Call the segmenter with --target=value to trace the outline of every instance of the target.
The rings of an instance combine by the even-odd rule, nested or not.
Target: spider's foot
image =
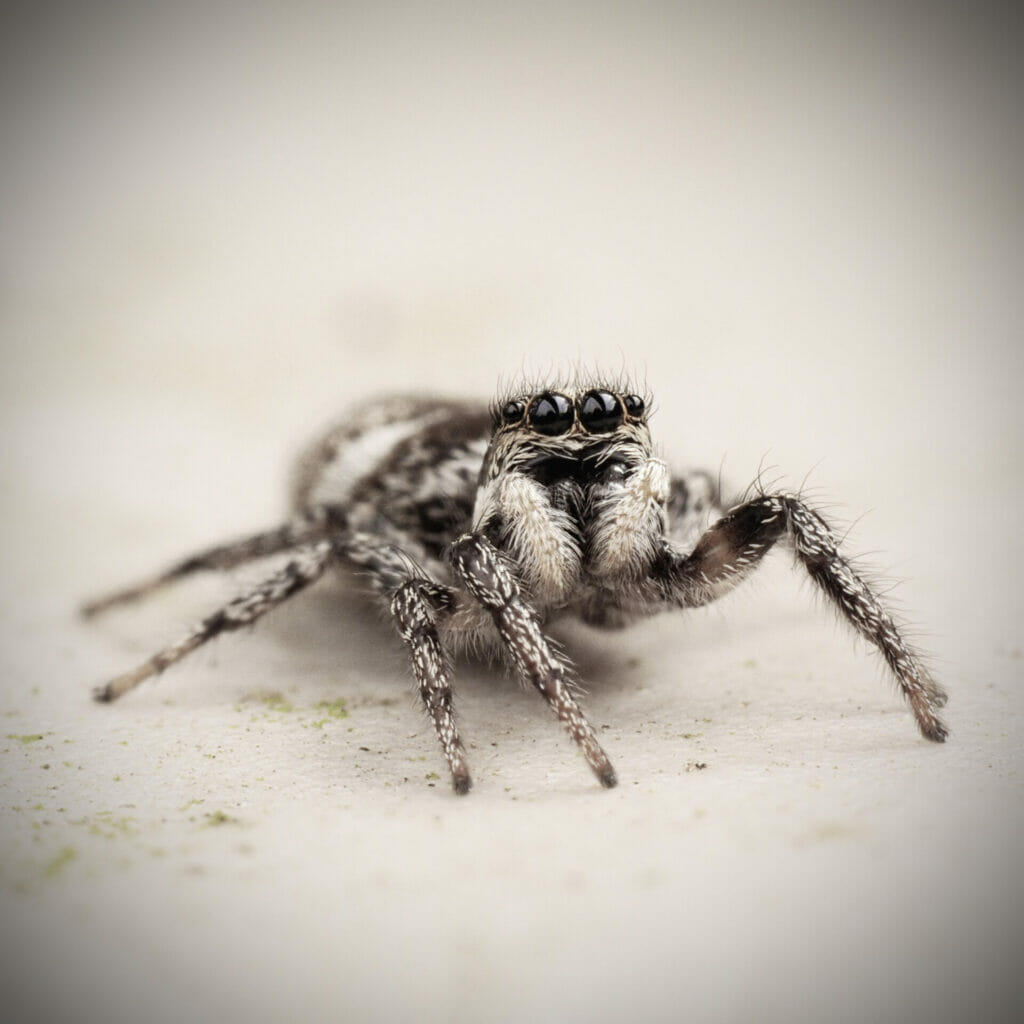
[[[607,755],[591,733],[581,741],[584,755],[593,772],[602,786],[607,789],[614,788],[618,783],[617,774]]]
[[[155,588],[156,584],[152,580],[140,584],[109,593],[85,603],[79,607],[79,613],[82,618],[88,620],[96,617],[113,608],[133,602],[147,595]]]
[[[922,735],[928,740],[938,743],[944,742],[949,734],[947,728],[935,711],[946,705],[948,697],[944,690],[928,678],[924,687],[910,692],[909,701]]]
[[[93,689],[92,696],[96,701],[104,703],[112,702],[148,678],[155,674],[157,670],[151,662],[145,662],[134,670],[116,677],[105,684]]]
[[[464,751],[461,741],[454,732],[454,725],[447,720],[446,725],[450,725],[453,734],[450,738],[446,735],[447,742],[444,751],[451,775],[453,792],[457,795],[467,795],[472,787],[472,781],[469,769],[464,756]]]
[[[78,613],[81,618],[87,620],[96,616],[102,612],[107,606],[107,601],[103,599],[86,602],[78,607]]]
[[[948,736],[948,730],[944,723],[936,716],[930,715],[926,720],[919,720],[920,731],[925,738],[933,742],[940,743],[944,742]]]

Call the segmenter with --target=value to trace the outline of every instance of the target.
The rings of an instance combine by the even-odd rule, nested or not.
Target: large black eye
[[[510,400],[501,408],[501,419],[505,424],[512,425],[520,422],[523,416],[525,409],[523,402],[516,400]]]
[[[631,417],[639,419],[643,417],[645,410],[645,403],[643,398],[637,395],[627,395],[624,399],[624,403],[627,411]]]
[[[573,424],[574,416],[571,402],[561,393],[545,392],[533,399],[528,415],[530,426],[539,433],[548,436],[555,436],[568,432]]]
[[[613,431],[621,424],[623,416],[621,404],[616,396],[606,391],[593,390],[584,394],[579,400],[579,417],[584,428],[591,433],[605,433]]]

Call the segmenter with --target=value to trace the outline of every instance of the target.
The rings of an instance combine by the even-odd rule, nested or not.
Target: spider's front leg
[[[616,774],[595,733],[569,689],[565,665],[555,654],[541,627],[538,617],[523,595],[516,580],[491,542],[479,534],[467,534],[456,541],[451,550],[452,567],[468,591],[489,613],[517,671],[541,693],[578,746],[602,785],[609,789],[617,784]]]
[[[855,570],[839,550],[836,539],[823,517],[795,496],[782,494],[761,496],[732,508],[701,537],[690,554],[682,555],[667,546],[651,573],[665,588],[665,597],[686,606],[700,606],[721,597],[744,579],[778,540],[788,539],[796,555],[813,580],[859,634],[877,647],[896,679],[924,737],[939,743],[947,738],[947,729],[936,713],[946,702],[946,694],[934,681],[872,588]]]

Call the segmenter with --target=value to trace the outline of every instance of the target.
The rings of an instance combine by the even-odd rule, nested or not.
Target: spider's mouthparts
[[[524,471],[539,483],[546,486],[569,480],[584,486],[606,481],[611,477],[620,477],[625,475],[625,465],[621,460],[615,459],[601,458],[601,454],[607,454],[604,450],[596,454],[585,450],[576,455],[554,454],[542,454],[524,465]]]

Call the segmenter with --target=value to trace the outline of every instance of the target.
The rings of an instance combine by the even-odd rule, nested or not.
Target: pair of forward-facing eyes
[[[601,389],[593,389],[578,395],[573,399],[559,392],[547,391],[526,399],[511,399],[504,403],[498,411],[501,425],[508,426],[522,425],[535,432],[547,436],[556,436],[570,432],[577,423],[584,432],[601,434],[614,431],[625,421],[642,421],[645,411],[644,398],[634,394],[620,396]]]

